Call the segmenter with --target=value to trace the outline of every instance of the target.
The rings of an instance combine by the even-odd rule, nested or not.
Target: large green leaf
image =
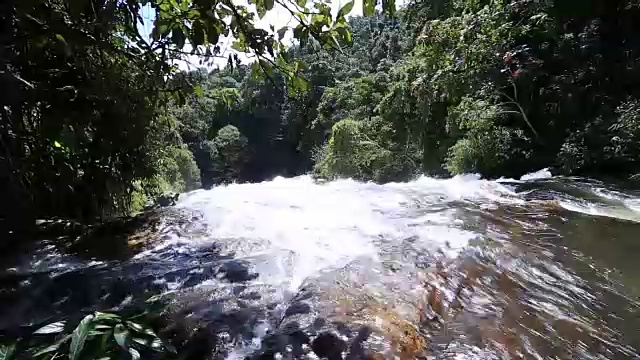
[[[353,8],[354,4],[354,0],[351,1],[347,3],[338,11],[337,18],[340,18],[345,16],[350,13]]]
[[[0,360],[7,360],[11,359],[13,354],[15,350],[15,344],[10,344],[12,345],[0,345]]]
[[[52,323],[40,328],[33,333],[35,334],[54,334],[59,333],[63,331],[65,326],[65,321],[61,321],[53,323]],[[58,145],[57,141],[53,143]]]
[[[41,349],[32,355],[33,358],[36,358],[45,354],[57,351],[61,344],[62,344],[67,341],[71,338],[71,335],[66,335],[58,340],[53,344]]]
[[[71,342],[69,350],[69,360],[75,360],[80,358],[80,354],[83,348],[87,338],[89,331],[91,330],[94,318],[94,315],[87,315],[80,323],[73,332],[72,335]]]
[[[190,35],[190,41],[194,48],[198,46],[203,44],[205,39],[205,29],[202,21],[197,20],[199,21],[195,21]]]
[[[123,324],[119,324],[114,327],[114,331],[113,335],[116,342],[119,346],[126,350],[127,350],[127,338],[129,334],[129,332],[125,327]]]

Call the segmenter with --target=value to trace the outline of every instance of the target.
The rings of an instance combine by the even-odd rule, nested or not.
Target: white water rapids
[[[451,202],[491,201],[518,202],[509,189],[497,183],[483,180],[471,175],[447,180],[437,180],[425,177],[409,183],[396,183],[381,185],[370,183],[365,184],[351,180],[340,180],[318,185],[308,176],[287,179],[279,178],[272,181],[254,184],[240,184],[193,192],[182,196],[177,206],[202,213],[210,237],[204,241],[223,241],[225,247],[240,257],[261,257],[267,264],[261,264],[259,281],[294,291],[309,277],[320,274],[323,270],[342,267],[355,259],[365,257],[378,262],[380,249],[376,245],[382,237],[390,242],[416,236],[422,245],[433,251],[446,245],[453,257],[456,250],[464,248],[477,234],[462,229],[462,221],[456,218],[455,211],[440,211],[440,207]],[[184,239],[192,245],[191,239]]]
[[[428,354],[487,359],[516,357],[518,353],[537,358],[567,355],[571,358],[629,357],[636,352],[623,339],[625,325],[615,319],[627,317],[637,304],[619,290],[623,285],[609,273],[617,251],[600,261],[582,252],[602,253],[600,243],[580,238],[593,236],[627,239],[640,225],[640,196],[596,181],[553,177],[545,169],[516,180],[488,181],[472,174],[446,179],[422,177],[406,183],[377,184],[346,180],[318,183],[308,176],[281,178],[255,184],[234,184],[182,194],[174,209],[194,216],[180,226],[168,217],[160,240],[127,260],[82,259],[47,244],[11,272],[39,275],[19,286],[34,299],[50,299],[48,306],[30,300],[1,315],[2,321],[20,322],[24,318],[53,307],[62,314],[101,302],[113,306],[141,295],[138,290],[172,295],[190,305],[181,320],[205,323],[216,342],[216,358],[350,358],[423,358]],[[452,309],[457,301],[465,311],[450,319],[433,306],[443,303]],[[431,288],[441,291],[434,305]],[[582,242],[590,246],[579,251],[573,248]],[[71,288],[91,279],[83,288]],[[607,313],[617,314],[614,320],[608,320]],[[617,245],[622,255],[627,245]]]
[[[252,286],[265,286],[275,292],[275,301],[288,306],[297,293],[308,284],[321,283],[323,289],[332,288],[341,281],[382,298],[388,298],[399,292],[409,304],[420,298],[423,268],[433,269],[435,262],[451,261],[474,240],[481,242],[489,236],[487,230],[468,223],[464,213],[471,209],[490,210],[505,206],[525,206],[527,201],[514,190],[516,185],[552,177],[548,171],[542,170],[517,180],[488,181],[474,175],[459,176],[449,179],[422,177],[408,183],[391,183],[383,185],[346,180],[318,183],[308,176],[281,178],[254,184],[235,184],[197,191],[182,195],[176,207],[201,213],[207,236],[194,238],[175,236],[158,247],[176,246],[205,247],[215,244],[221,247],[222,253],[249,261],[251,270],[259,276],[251,280]],[[586,201],[566,196],[557,196],[547,202],[573,212],[632,220],[640,220],[638,209],[628,205],[634,200],[615,192],[607,192],[596,186],[590,186],[585,190],[597,200]],[[260,341],[269,326],[259,322],[254,331],[256,336],[250,345],[244,345],[230,353],[229,358],[241,358],[260,348]],[[220,287],[219,281],[204,281],[199,287]],[[393,272],[388,272],[389,263],[397,264]],[[444,293],[451,300],[453,291]]]

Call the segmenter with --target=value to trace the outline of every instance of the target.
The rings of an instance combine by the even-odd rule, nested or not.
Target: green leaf
[[[127,350],[127,338],[129,334],[129,331],[127,330],[123,324],[119,324],[115,326],[113,333],[114,338],[116,342],[119,346],[125,350]]]
[[[165,345],[161,339],[159,338],[155,338],[154,340],[149,343],[145,344],[145,345],[158,352],[162,352],[166,349],[167,349]]]
[[[203,44],[205,39],[205,29],[201,21],[197,20],[199,21],[195,21],[192,30],[190,38],[190,40],[194,48],[198,46]]]
[[[232,49],[233,49],[240,52],[245,52],[245,45],[239,40],[235,40],[232,44]]]
[[[36,358],[48,353],[54,352],[55,350],[56,352],[60,345],[61,344],[55,344],[48,346],[32,355],[33,358]],[[0,354],[0,359],[2,359],[2,357]]]
[[[274,0],[264,0],[266,9],[268,11],[273,9],[274,4]]]
[[[151,343],[152,345],[152,340],[150,340],[138,337],[134,337],[133,336],[132,341],[138,344],[146,347],[150,347]]]
[[[55,36],[57,40],[64,44],[68,44],[67,43],[64,37],[60,34],[56,34]]]
[[[370,16],[374,14],[375,10],[376,0],[363,0],[363,15],[366,16]]]
[[[284,37],[289,28],[286,26],[281,28],[277,31],[278,36],[278,40],[282,40]]]
[[[339,18],[343,17],[348,14],[352,11],[354,5],[354,1],[353,0],[347,3],[338,11],[337,18]]]
[[[312,16],[312,23],[317,26],[321,29],[324,26],[329,24],[331,20],[330,17],[323,14],[317,14]]]
[[[137,350],[133,348],[129,348],[129,353],[131,354],[132,360],[139,360],[140,358],[140,354]]]
[[[307,0],[296,0],[297,5],[303,8],[306,6]]]
[[[53,352],[57,351],[61,344],[62,344],[67,341],[71,338],[71,335],[67,335],[58,340],[53,344],[42,349],[32,355],[32,358],[36,358],[42,355]]]
[[[212,45],[216,45],[218,43],[220,32],[215,26],[209,26],[207,30],[207,38],[208,42]],[[225,28],[226,31],[229,28]]]
[[[121,318],[119,315],[115,314],[99,312],[95,312],[94,314],[95,318],[94,317],[95,321],[110,320],[120,320]]]
[[[163,22],[157,21],[152,31],[152,37],[154,41],[157,41],[162,37],[166,36],[169,30],[168,26]]]
[[[196,96],[200,98],[204,97],[204,92],[201,86],[195,86],[193,89]]]
[[[342,37],[347,44],[350,44],[352,41],[352,32],[347,29],[343,27],[341,27],[336,29],[337,33]]]
[[[61,321],[53,323],[52,323],[40,328],[33,333],[35,334],[53,334],[62,332],[64,330],[65,322],[66,321]],[[55,140],[54,145],[55,147],[59,148],[62,146],[56,141]]]
[[[94,329],[99,330],[110,330],[114,327],[112,326],[99,324],[94,326]]]
[[[15,350],[16,345],[14,344],[10,344],[12,345],[0,345],[0,360],[7,360],[11,359],[13,354]]]
[[[137,332],[155,337],[157,337],[155,333],[151,328],[143,326],[137,323],[130,321],[126,321],[126,325],[131,329]]]
[[[74,360],[79,359],[82,350],[86,341],[89,332],[92,326],[92,323],[94,319],[94,315],[87,315],[80,323],[73,332],[72,335],[71,342],[69,350],[69,359]]]
[[[102,330],[93,330],[88,332],[88,337],[93,337],[103,335],[108,333]]]
[[[184,47],[185,43],[185,35],[182,29],[178,28],[172,30],[172,39],[173,43],[177,46],[178,49],[182,49]]]
[[[267,1],[263,0],[256,0],[255,2],[256,8],[259,18],[263,18],[265,15],[267,10],[265,2]]]

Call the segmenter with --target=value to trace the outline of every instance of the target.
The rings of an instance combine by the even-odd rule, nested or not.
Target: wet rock
[[[154,201],[149,202],[145,208],[145,210],[149,210],[157,208],[167,207],[172,206],[176,204],[179,198],[180,193],[165,193],[165,194],[158,195]]]
[[[285,313],[285,317],[294,316],[292,315],[301,314],[309,314],[311,311],[311,305],[307,303],[302,301],[298,301],[291,304],[287,309]]]
[[[157,243],[166,239],[168,235],[178,233],[184,237],[195,237],[200,235],[202,230],[197,228],[198,223],[193,221],[194,213],[173,209],[158,209],[141,213],[134,216],[119,217],[107,220],[98,224],[84,226],[79,234],[72,233],[65,241],[57,241],[58,246],[63,247],[65,251],[84,257],[101,260],[125,260]]]
[[[225,262],[219,267],[218,272],[219,277],[221,277],[233,283],[238,283],[251,280],[256,278],[258,274],[250,272],[247,263],[242,261],[236,260],[231,260],[226,262]]]
[[[309,352],[310,337],[300,328],[300,325],[294,322],[289,322],[275,333],[270,333],[262,339],[261,345],[262,345],[261,349],[250,358],[255,359],[273,359],[276,354],[286,354],[292,356],[297,359],[300,358]]]
[[[317,356],[331,360],[338,360],[342,359],[342,354],[347,348],[347,344],[345,340],[340,336],[332,332],[324,332],[316,337],[313,341],[311,345],[312,349]]]

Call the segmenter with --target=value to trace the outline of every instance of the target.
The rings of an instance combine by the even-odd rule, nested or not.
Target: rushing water
[[[0,323],[4,330],[89,308],[118,306],[150,294],[161,294],[172,299],[174,319],[204,329],[215,357],[236,359],[246,357],[279,358],[377,359],[452,358],[458,359],[545,358],[580,359],[633,358],[640,347],[640,267],[637,258],[640,253],[640,195],[592,180],[552,177],[545,170],[516,180],[485,181],[473,175],[441,180],[423,177],[411,182],[381,185],[342,180],[319,184],[306,176],[254,184],[237,184],[184,194],[173,210],[187,216],[187,221],[174,222],[169,215],[160,230],[161,240],[127,260],[112,260],[69,254],[46,241],[4,271]]]

